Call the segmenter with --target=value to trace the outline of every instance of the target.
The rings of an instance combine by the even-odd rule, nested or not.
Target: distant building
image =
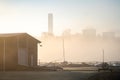
[[[53,15],[54,14],[50,13],[48,15],[48,32],[44,32],[42,33],[42,37],[47,38],[53,37],[54,36],[53,31]]]
[[[53,34],[53,15],[54,14],[50,13],[48,15],[48,33]]]
[[[115,32],[103,32],[103,36],[102,34],[103,38],[115,38]]]
[[[46,39],[50,39],[56,37],[52,34],[47,32],[43,32],[41,35],[41,39],[48,40]]]
[[[97,37],[96,36],[96,30],[92,28],[87,28],[89,29],[84,29],[83,32],[83,36],[89,38]]]
[[[65,36],[71,36],[71,29],[67,29],[63,31],[62,35]]]
[[[37,44],[40,43],[41,43],[41,42],[30,35],[26,33],[12,33],[10,34],[0,34],[0,70],[15,70],[19,67],[20,69],[20,66],[28,66],[26,67],[33,66],[37,66]]]

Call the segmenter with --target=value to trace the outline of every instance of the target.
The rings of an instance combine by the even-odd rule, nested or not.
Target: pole
[[[40,58],[39,60],[39,67],[40,65]]]
[[[27,36],[26,43],[26,64],[28,67],[28,49],[29,43],[28,42],[28,38]]]
[[[62,40],[63,44],[63,62],[65,62],[65,52],[64,41],[64,35],[63,38],[63,42]]]
[[[4,41],[4,49],[3,60],[3,72],[5,72],[5,61],[6,63],[5,58],[5,38]]]
[[[104,62],[104,48],[103,50],[103,64]]]

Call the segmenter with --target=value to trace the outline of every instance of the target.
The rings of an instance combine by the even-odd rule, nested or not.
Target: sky
[[[120,35],[120,0],[0,0],[0,33],[12,33],[25,32],[30,34],[36,37],[40,37],[42,32],[47,32],[48,30],[48,13],[52,13],[53,15],[53,30],[55,35],[61,35],[63,31],[67,29],[71,29],[72,34],[77,33],[81,33],[83,29],[89,28],[93,28],[96,29],[97,33],[100,34],[103,32],[109,31],[113,31],[116,32],[117,35]],[[73,48],[73,53],[77,50],[76,55],[72,54],[72,50],[71,53],[71,58],[69,53],[67,58],[72,61],[72,60],[76,61],[83,60],[82,58],[80,59],[81,55],[82,57],[88,55],[83,48],[84,51],[79,54],[79,49],[78,47],[77,49],[75,44],[72,44],[75,46],[75,50]],[[44,53],[43,54],[41,53],[39,58],[41,59],[42,57],[43,61],[47,61],[48,59],[48,54],[47,52],[45,53],[47,42],[46,45],[43,45],[43,48],[39,48],[42,49]],[[62,57],[60,52],[61,50],[61,43],[59,48],[56,49],[56,53],[54,49],[54,55],[53,53],[49,54],[49,61],[53,59],[59,55],[57,53],[56,55],[57,49],[58,49],[59,53],[60,53],[59,56],[61,56]],[[114,60],[119,60],[118,53],[119,51],[119,47],[115,45],[115,51],[116,49],[118,50],[116,54],[116,57],[112,59]],[[96,58],[92,58],[95,56],[90,54],[91,56],[88,57],[91,59],[86,58],[84,59],[91,60],[96,60]],[[53,44],[53,49],[54,47],[58,46],[57,41],[55,46]],[[83,52],[87,54],[86,55],[82,54]],[[99,57],[98,60],[101,60],[101,57]],[[110,53],[113,55],[115,54]],[[68,48],[70,47],[71,49],[70,45]],[[96,55],[97,57],[99,56],[97,55]],[[109,56],[109,57],[113,58],[110,56]],[[50,46],[52,49],[51,45]]]
[[[99,34],[99,32],[110,31],[115,31],[118,35],[120,32],[120,0],[0,0],[0,33],[26,32],[32,35],[36,36],[40,36],[42,32],[47,32],[48,28],[48,13],[53,13],[54,30],[54,34],[57,35],[61,35],[62,32],[66,29],[71,29],[73,33],[80,32],[84,29],[87,28],[91,27],[96,29]]]

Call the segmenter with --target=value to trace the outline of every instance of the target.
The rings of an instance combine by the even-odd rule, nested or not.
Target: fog
[[[75,62],[81,62],[98,61],[102,61],[103,59],[103,49],[104,51],[105,61],[118,61],[120,60],[119,56],[120,50],[120,38],[115,36],[115,33],[113,32],[103,32],[102,35],[96,34],[96,30],[94,29],[86,29],[82,31],[82,33],[71,34],[70,30],[69,32],[68,30],[63,32],[62,36],[59,36],[51,35],[47,33],[43,33],[41,37],[39,38],[42,42],[42,47],[39,47],[39,59],[44,62],[45,61],[49,62],[52,61],[63,61],[63,48],[64,50],[65,55],[65,59],[66,61]],[[64,45],[63,43],[64,40]]]

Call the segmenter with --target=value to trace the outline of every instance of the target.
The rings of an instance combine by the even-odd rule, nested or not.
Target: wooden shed
[[[0,70],[16,70],[18,67],[23,66],[31,67],[33,66],[37,66],[37,50],[38,52],[37,48],[39,47],[37,47],[38,45],[36,44],[40,43],[41,43],[41,42],[30,35],[26,33],[11,33],[9,34],[0,34]]]

